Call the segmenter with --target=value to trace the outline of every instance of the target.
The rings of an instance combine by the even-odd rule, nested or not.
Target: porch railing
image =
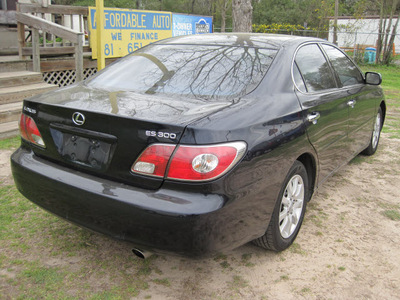
[[[33,66],[33,70],[40,73],[40,55],[57,55],[74,54],[76,67],[76,81],[81,81],[83,78],[83,46],[85,38],[84,33],[87,29],[87,17],[88,11],[87,7],[80,7],[57,5],[51,5],[47,7],[31,4],[19,4],[17,7],[16,17],[18,30],[19,52],[20,59],[32,54]],[[31,38],[31,45],[27,44]]]

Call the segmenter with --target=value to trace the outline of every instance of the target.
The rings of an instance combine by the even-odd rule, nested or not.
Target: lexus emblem
[[[76,113],[73,113],[72,118],[73,123],[79,126],[83,125],[85,122],[85,117],[82,113],[78,112],[74,112]]]

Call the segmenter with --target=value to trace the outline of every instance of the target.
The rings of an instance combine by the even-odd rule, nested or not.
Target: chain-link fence
[[[365,51],[372,48],[376,49],[378,42],[379,37],[379,33],[373,32],[353,31],[337,31],[337,45],[343,49],[347,52],[351,54],[356,61],[360,61],[365,60]],[[393,56],[400,52],[400,34],[396,34],[394,40],[392,52]],[[329,32],[328,40],[333,42],[333,37],[334,35],[333,30]],[[389,35],[388,39],[391,37]]]

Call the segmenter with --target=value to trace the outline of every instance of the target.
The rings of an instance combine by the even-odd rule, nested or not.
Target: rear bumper
[[[29,150],[20,147],[12,156],[11,161],[12,171],[16,185],[20,192],[31,201],[54,214],[74,223],[119,239],[130,241],[136,246],[147,250],[169,252],[192,256],[198,256],[239,246],[261,235],[265,229],[255,224],[251,211],[243,211],[243,207],[237,203],[243,199],[234,200],[218,194],[204,194],[161,189],[153,191],[137,188],[79,172],[47,161],[36,156]],[[251,218],[248,223],[244,217]]]

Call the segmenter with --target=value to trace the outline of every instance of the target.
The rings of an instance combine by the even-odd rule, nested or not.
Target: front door
[[[364,149],[369,143],[371,137],[372,127],[374,122],[375,112],[375,98],[370,94],[375,91],[375,90],[366,85],[365,86],[363,75],[354,63],[342,52],[333,46],[324,44],[322,47],[329,59],[337,75],[341,91],[348,93],[349,119],[348,136],[352,157]]]

